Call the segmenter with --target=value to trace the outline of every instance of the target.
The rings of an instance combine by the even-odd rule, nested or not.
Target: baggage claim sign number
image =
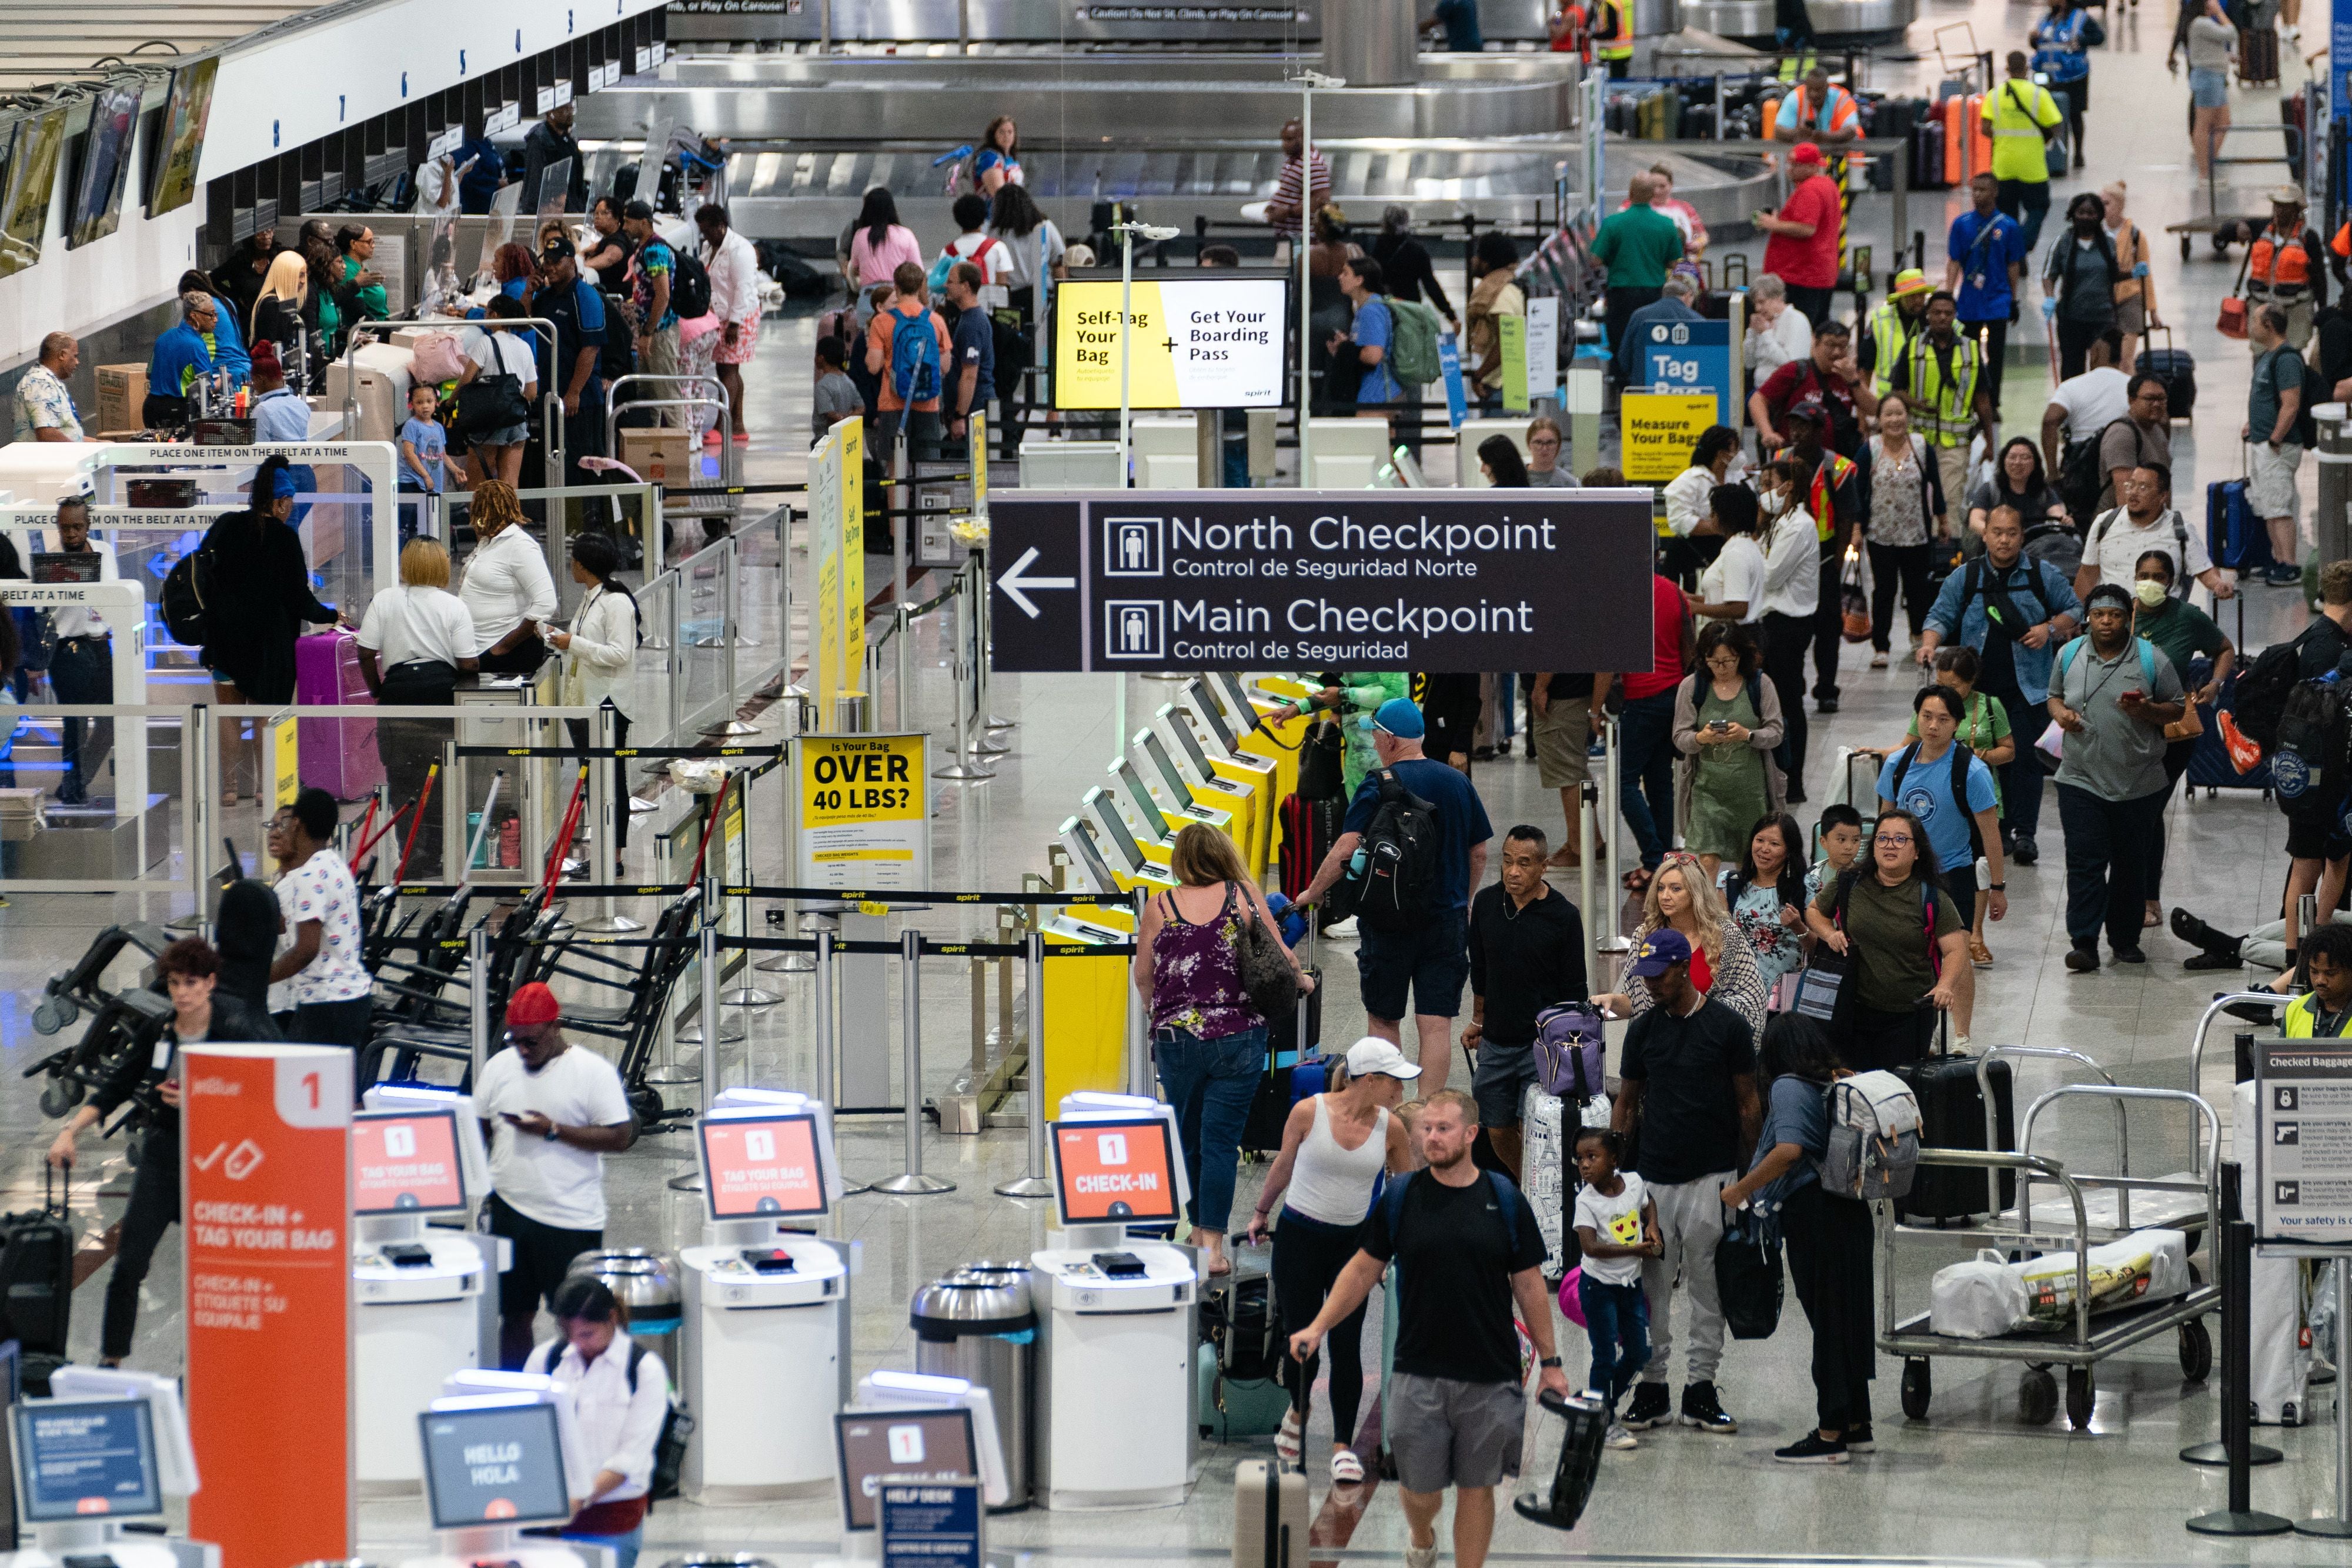
[[[1569,673],[1649,669],[1652,660],[1653,495],[1648,489],[1308,492],[1286,490],[1000,495],[992,501],[991,570],[995,591],[993,668],[1009,672],[1385,668],[1454,674],[1517,668]]]

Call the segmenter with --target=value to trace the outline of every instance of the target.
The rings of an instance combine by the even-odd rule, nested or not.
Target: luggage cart
[[[1938,1356],[2017,1361],[2027,1368],[2020,1388],[2020,1417],[2031,1426],[2053,1420],[2059,1405],[2053,1366],[2067,1367],[2064,1405],[2071,1426],[2085,1428],[2092,1415],[2097,1362],[2171,1330],[2178,1336],[2179,1363],[2186,1380],[2202,1383],[2212,1368],[2212,1339],[2202,1319],[2219,1308],[2219,1287],[2191,1272],[2190,1290],[2177,1298],[2094,1313],[2090,1300],[2088,1249],[2101,1238],[2087,1211],[2085,1188],[2160,1191],[2171,1186],[2166,1179],[2076,1175],[2051,1157],[2021,1152],[1921,1148],[1920,1163],[2017,1174],[2028,1226],[1998,1219],[1969,1228],[1916,1228],[1895,1225],[1890,1203],[1874,1205],[1879,1297],[1878,1348],[1904,1359],[1899,1392],[1906,1416],[1925,1419],[1932,1398],[1932,1359]],[[2074,1313],[2069,1328],[2019,1332],[1981,1339],[1936,1333],[1925,1311],[1898,1319],[1894,1282],[1897,1249],[1926,1241],[2036,1256],[2071,1249],[2075,1260]],[[2219,1118],[2201,1098],[2182,1091],[2078,1084],[2051,1091],[2028,1108],[2028,1127],[2045,1105],[2063,1096],[2189,1103],[2204,1135],[2202,1168],[2217,1171]],[[2036,1181],[2056,1186],[2063,1194],[2070,1222],[2063,1231],[2031,1228],[2031,1204],[2023,1195]],[[2202,1185],[2208,1233],[2216,1233],[2219,1207],[2218,1181],[2209,1176]]]
[[[2084,1215],[2095,1239],[2105,1242],[2141,1228],[2174,1228],[2187,1233],[2193,1252],[2210,1218],[2207,1188],[2218,1178],[2192,1134],[2192,1169],[2152,1178],[2152,1185],[2104,1186],[2084,1196]],[[1986,1119],[1986,1147],[2000,1144],[1990,1066],[1995,1057],[2073,1061],[2096,1074],[2100,1083],[2074,1086],[2073,1093],[2106,1100],[2114,1110],[2119,1179],[2132,1180],[2128,1113],[2113,1075],[2090,1057],[2067,1048],[1993,1045],[1981,1052],[1975,1066]],[[2063,1195],[2032,1201],[2031,1176],[2018,1181],[2019,1202],[2012,1208],[1999,1199],[1999,1172],[1987,1171],[1988,1213],[2022,1230],[2063,1231],[2073,1217],[2072,1203]],[[2042,1110],[2068,1092],[2061,1090],[2035,1099],[2018,1130],[2018,1146],[2021,1152],[2034,1152],[2033,1128]]]
[[[2225,256],[2234,238],[2250,240],[2269,224],[2269,211],[2244,216],[2222,214],[2219,206],[2218,169],[2223,165],[2285,164],[2291,172],[2300,167],[2304,157],[2302,128],[2293,124],[2239,123],[2221,128],[2221,143],[2217,144],[2207,179],[2207,199],[2204,214],[2167,225],[2166,232],[2179,236],[2182,262],[2192,257],[2194,235],[2210,235],[2215,256]],[[2242,133],[2282,133],[2282,152],[2273,155],[2221,156],[2229,136]]]

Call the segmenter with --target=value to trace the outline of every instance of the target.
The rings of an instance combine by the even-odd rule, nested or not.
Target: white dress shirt
[[[572,1391],[577,1430],[594,1470],[610,1470],[623,1477],[621,1485],[593,1500],[598,1502],[623,1501],[645,1496],[650,1485],[657,1440],[670,1404],[668,1373],[658,1354],[648,1347],[639,1360],[634,1392],[627,1374],[632,1336],[617,1328],[608,1346],[592,1362],[583,1362],[577,1348],[565,1341],[549,1341],[533,1349],[524,1370],[550,1375],[557,1386]]]
[[[1719,482],[1709,469],[1693,465],[1667,484],[1663,492],[1668,528],[1678,538],[1688,538],[1697,524],[1710,514],[1712,491]]]
[[[100,612],[85,605],[68,605],[51,612],[53,636],[59,641],[80,637],[105,638],[110,636],[110,629]],[[87,548],[100,556],[100,581],[120,580],[118,562],[113,547],[93,541]],[[53,552],[61,549],[53,528],[45,530],[37,549]]]
[[[1820,596],[1819,570],[1820,553],[1816,526],[1808,509],[1797,505],[1774,521],[1760,606],[1761,612],[1810,619],[1817,612]]]
[[[358,645],[377,653],[381,669],[386,672],[413,662],[438,662],[456,667],[461,660],[476,656],[476,632],[465,602],[438,587],[401,585],[381,591],[372,600],[357,635]]]
[[[730,227],[716,250],[705,244],[701,256],[710,284],[711,313],[720,323],[755,320],[761,313],[759,279],[760,271],[756,249],[749,239]]]
[[[1751,536],[1742,534],[1727,538],[1719,555],[1700,575],[1699,591],[1702,601],[1710,604],[1745,603],[1748,608],[1738,622],[1745,624],[1759,622],[1763,612],[1764,586],[1769,575],[1768,560],[1761,548]]]
[[[519,525],[510,525],[477,549],[467,562],[458,597],[474,622],[476,655],[488,651],[527,619],[546,623],[558,611],[558,599],[541,544]]]
[[[560,706],[596,707],[608,697],[624,716],[633,717],[635,655],[639,643],[635,609],[627,596],[610,592],[601,583],[589,591],[569,629],[572,641],[562,653]]]

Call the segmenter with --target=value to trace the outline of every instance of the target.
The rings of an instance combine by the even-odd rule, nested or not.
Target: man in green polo
[[[1613,353],[1623,340],[1634,311],[1659,299],[1669,268],[1685,255],[1681,233],[1675,222],[1651,205],[1654,186],[1651,174],[1637,172],[1630,182],[1627,206],[1602,221],[1591,246],[1592,255],[1608,269],[1605,303],[1609,346]]]

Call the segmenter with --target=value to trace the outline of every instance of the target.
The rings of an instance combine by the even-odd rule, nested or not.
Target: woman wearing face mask
[[[2167,799],[2189,763],[2201,726],[2198,709],[2215,701],[2235,662],[2234,646],[2207,613],[2173,593],[2177,574],[2169,554],[2153,549],[2139,556],[2135,568],[2134,632],[2163,652],[2178,670],[2188,673],[2200,654],[2210,661],[2209,677],[2190,692],[2191,709],[2166,731],[2168,743],[2164,757]],[[2161,836],[2147,849],[2146,884],[2148,894],[2144,925],[2150,927],[2161,925],[2161,887],[2167,845]]]
[[[2052,244],[2042,269],[2045,296],[2042,307],[2045,317],[2054,321],[2061,357],[2061,381],[2084,373],[2088,346],[2116,326],[2117,312],[2115,289],[2125,275],[2113,242],[2106,233],[2105,205],[2097,193],[2085,192],[2074,196],[2067,207],[2067,227]]]

